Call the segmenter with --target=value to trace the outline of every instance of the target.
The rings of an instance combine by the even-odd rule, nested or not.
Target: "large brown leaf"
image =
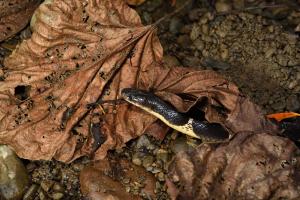
[[[203,200],[208,199],[300,199],[300,187],[299,183],[300,173],[300,168],[299,164],[300,160],[300,152],[293,142],[285,138],[270,135],[264,132],[252,133],[254,132],[244,132],[237,135],[230,143],[219,146],[208,144],[200,145],[192,153],[180,152],[175,158],[171,165],[170,174],[171,179],[180,185],[180,191],[176,199],[199,199]],[[176,195],[175,191],[170,191],[171,193]],[[170,181],[168,184],[172,187]]]
[[[87,104],[95,102],[104,92],[104,87],[108,88],[106,92],[110,99],[116,99],[122,88],[134,85],[136,78],[135,74],[139,71],[162,57],[162,49],[152,26],[142,26],[140,19],[136,12],[128,7],[122,0],[112,1],[99,1],[55,0],[51,3],[45,3],[36,11],[33,25],[34,31],[31,39],[22,43],[5,62],[4,76],[5,80],[0,85],[0,134],[1,143],[6,143],[11,145],[19,156],[31,159],[50,159],[54,156],[60,161],[70,161],[76,157],[90,153],[92,149],[92,138],[89,132],[91,124],[98,127],[100,113],[97,109],[93,110],[87,108]],[[113,146],[115,142],[123,143],[142,132],[138,131],[132,135],[121,135],[112,131],[113,134],[105,132],[107,139],[103,146],[105,150]],[[17,93],[23,90],[27,91],[27,95],[19,97]],[[109,87],[113,88],[108,93]],[[108,81],[112,81],[108,87]],[[122,87],[118,85],[122,82]]]
[[[4,0],[0,1],[0,11],[1,9],[0,16],[0,42],[12,36],[21,30],[26,26],[30,19],[34,11],[37,7],[39,4],[40,0]]]
[[[152,90],[159,96],[174,105],[179,111],[186,112],[198,102],[197,107],[206,113],[207,121],[223,123],[233,134],[240,131],[275,130],[274,126],[264,118],[257,106],[252,103],[240,93],[235,85],[225,80],[222,76],[210,71],[199,71],[195,69],[178,67],[170,68],[165,67],[161,64],[162,54],[162,48],[155,33],[155,25],[142,26],[139,16],[121,0],[112,1],[106,0],[99,1],[91,0],[87,1],[71,0],[56,0],[43,3],[38,9],[32,22],[33,32],[31,39],[23,42],[5,62],[3,81],[0,85],[0,142],[11,145],[19,156],[29,159],[49,159],[54,158],[61,161],[68,162],[83,155],[89,155],[95,150],[95,159],[103,159],[108,149],[118,148],[131,139],[147,132],[154,132],[148,129],[159,127],[153,125],[157,120],[152,116],[133,106],[124,103],[116,105],[112,104],[106,104],[89,109],[87,105],[98,100],[115,100],[120,98],[120,91],[124,88],[131,87]]]

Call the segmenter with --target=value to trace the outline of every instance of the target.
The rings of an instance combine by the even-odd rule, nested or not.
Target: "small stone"
[[[201,27],[202,33],[203,33],[207,35],[209,32],[209,26],[207,24],[203,24]]]
[[[141,148],[149,146],[151,143],[147,136],[148,135],[143,135],[139,137],[137,141],[136,148],[140,149]]]
[[[164,149],[159,149],[156,154],[156,158],[157,160],[161,160],[166,163],[168,160],[168,151]]]
[[[32,184],[26,192],[23,197],[23,200],[29,200],[33,199],[33,198],[35,195],[38,189],[38,185],[36,184]]]
[[[40,185],[41,185],[41,188],[46,192],[48,192],[52,187],[54,183],[54,181],[48,180],[43,180]]]
[[[159,181],[165,181],[165,176],[163,172],[159,172],[161,173],[158,173],[157,177]]]
[[[189,48],[192,44],[192,42],[189,36],[185,34],[184,35],[180,35],[177,39],[177,43],[183,47],[185,48]]]
[[[59,192],[63,192],[64,191],[64,187],[58,183],[54,183],[53,187],[52,188],[53,190]]]
[[[288,111],[298,111],[300,108],[300,102],[299,104],[300,99],[300,98],[299,98],[295,95],[291,95],[287,98],[286,102],[287,106],[286,106]]]
[[[197,39],[200,35],[201,33],[200,28],[201,27],[196,24],[194,24],[191,31],[190,35],[190,39],[193,41]]]
[[[64,194],[59,192],[55,193],[54,193],[51,195],[54,200],[62,199],[64,196]]]
[[[29,182],[29,178],[25,167],[21,161],[16,155],[13,150],[12,150],[6,145],[0,145],[0,164],[1,162],[0,169],[0,196],[4,199],[18,199],[22,198],[23,195]]]
[[[181,19],[177,17],[175,17],[171,19],[169,26],[169,31],[173,34],[175,35],[179,33],[181,29],[184,25],[185,24],[183,24]]]
[[[269,58],[275,53],[276,49],[271,47],[268,47],[270,48],[266,49],[265,53],[265,57],[268,58]]]
[[[285,105],[283,102],[279,101],[277,102],[272,104],[271,106],[274,110],[279,112],[280,110],[280,113],[283,109],[284,111]]]
[[[215,7],[217,12],[227,12],[231,11],[231,6],[230,4],[220,0],[216,2]]]
[[[153,156],[149,156],[151,155],[147,156],[144,157],[142,162],[144,167],[146,168],[152,165],[152,164],[154,160]]]
[[[40,190],[39,193],[39,199],[42,200],[46,200],[47,198],[47,197],[44,191],[42,190]]]
[[[188,14],[189,20],[194,21],[198,19],[199,19],[199,18],[201,15],[201,9],[198,8],[196,9],[191,10]]]
[[[142,164],[142,160],[135,155],[137,154],[134,154],[132,158],[132,162],[136,165],[140,166]]]
[[[172,144],[171,147],[172,152],[176,154],[182,151],[187,151],[193,149],[193,147],[192,147],[189,145],[188,145],[185,137],[181,136],[182,137],[177,137]]]
[[[167,55],[163,57],[163,61],[166,65],[170,67],[179,66],[181,65],[177,58],[174,56]]]
[[[199,39],[197,39],[194,41],[194,45],[198,50],[202,51],[205,47],[205,45],[203,41]]]
[[[229,52],[228,49],[224,48],[225,49],[221,49],[220,55],[223,60],[227,60],[229,56]]]
[[[295,88],[298,84],[298,80],[294,80],[290,82],[288,86],[289,89],[291,89]]]
[[[84,167],[85,166],[81,163],[74,163],[72,166],[72,168],[75,170],[73,171],[80,172]]]

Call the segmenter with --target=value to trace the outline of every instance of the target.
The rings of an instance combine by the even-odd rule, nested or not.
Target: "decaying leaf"
[[[10,57],[5,61],[4,80],[0,85],[0,120],[0,137],[1,143],[10,144],[19,156],[31,159],[51,159],[54,155],[57,160],[68,162],[80,156],[91,153],[94,139],[90,135],[103,134],[106,140],[96,154],[100,154],[104,157],[107,149],[122,145],[131,138],[143,133],[144,126],[142,121],[134,127],[121,127],[127,124],[120,123],[116,129],[122,128],[122,132],[115,131],[116,127],[115,106],[109,105],[105,107],[105,117],[102,116],[104,112],[100,107],[93,109],[89,108],[88,104],[96,102],[99,98],[108,99],[117,99],[121,89],[135,85],[138,73],[144,70],[154,62],[161,60],[162,54],[162,49],[154,30],[153,26],[142,26],[139,16],[121,0],[113,1],[99,1],[55,0],[51,3],[47,2],[39,7],[35,14],[35,19],[32,25],[34,30],[31,39],[24,41]],[[125,112],[128,106],[123,104],[120,110],[125,116],[131,113],[139,115],[140,111],[136,110]],[[101,131],[91,127],[98,127],[107,121],[114,123],[103,127]],[[146,124],[155,118],[144,115]],[[129,132],[124,130],[132,128]]]
[[[148,172],[142,167],[133,164],[129,161],[124,159],[118,159],[108,158],[110,159],[105,159],[92,164],[91,166],[84,168],[80,175],[81,190],[83,194],[92,200],[106,199],[123,200],[135,200],[142,199],[142,197],[154,199],[155,195],[154,193],[155,185],[156,180],[152,174]]]
[[[0,2],[0,11],[1,9],[0,16],[0,42],[12,36],[24,28],[28,23],[35,9],[36,9],[40,2],[40,0],[3,0],[1,1]]]
[[[126,1],[129,5],[133,5],[136,6],[140,5],[146,1],[144,0],[126,0]]]
[[[196,150],[191,153],[182,152],[177,155],[171,166],[170,176],[172,180],[180,185],[180,192],[176,199],[298,199],[300,196],[300,186],[299,182],[300,172],[300,152],[293,142],[288,139],[277,136],[270,135],[264,132],[252,133],[254,132],[240,132],[229,144],[223,144],[217,147],[215,145],[205,144],[198,146]]]
[[[96,150],[95,155],[96,160],[104,158],[108,149],[119,148],[131,139],[149,131],[157,120],[152,116],[135,107],[125,103],[88,106],[100,99],[104,101],[120,99],[120,90],[127,87],[139,88],[153,91],[159,96],[172,104],[181,112],[186,112],[194,106],[206,113],[205,117],[208,121],[222,123],[233,133],[241,131],[271,130],[275,129],[273,124],[264,118],[257,106],[241,95],[235,85],[227,81],[221,76],[211,71],[199,71],[195,69],[178,67],[170,68],[162,66],[162,48],[156,35],[154,26],[143,26],[137,13],[128,7],[123,0],[112,1],[108,0],[98,1],[55,0],[43,3],[35,13],[35,19],[32,23],[33,33],[31,38],[20,45],[5,62],[4,72],[0,86],[0,142],[11,145],[20,157],[34,160],[54,158],[61,161],[69,162],[83,155],[89,155]]]

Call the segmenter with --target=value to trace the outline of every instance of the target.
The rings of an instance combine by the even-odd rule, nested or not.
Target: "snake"
[[[134,88],[125,88],[121,90],[121,95],[124,100],[129,103],[143,110],[159,119],[168,126],[182,133],[194,138],[200,139],[204,142],[209,143],[216,143],[228,141],[230,137],[229,131],[220,124],[218,123],[211,123],[207,121],[202,121],[189,117],[184,113],[178,112],[174,106],[164,101],[152,92]]]

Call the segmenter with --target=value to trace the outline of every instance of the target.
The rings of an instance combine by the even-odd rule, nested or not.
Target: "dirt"
[[[289,8],[277,6],[268,11],[259,8],[259,4],[252,3],[259,9],[253,9],[246,13],[245,5],[241,7],[223,1],[219,2],[217,9],[222,12],[217,13],[211,1],[196,1],[187,6],[176,15],[168,18],[160,24],[157,31],[164,49],[166,64],[171,66],[176,65],[189,66],[201,69],[211,69],[219,72],[237,84],[242,92],[263,108],[265,114],[284,111],[300,112],[300,44],[298,36],[293,31],[298,22],[296,17],[300,15],[299,7]],[[32,185],[43,185],[36,190],[31,199],[51,199],[51,195],[59,193],[53,189],[53,185],[58,184],[63,190],[61,199],[83,199],[79,191],[79,171],[89,162],[89,158],[82,158],[71,164],[65,164],[54,161],[38,161],[34,162],[24,161],[30,174]],[[177,0],[176,7],[172,7],[168,1],[158,0],[148,1],[136,8],[145,24],[150,24],[178,8],[186,1]],[[113,152],[137,162],[133,157],[136,153],[136,145],[139,144],[138,139],[130,142],[124,151]],[[156,142],[149,156],[154,156],[155,149],[171,149],[172,137],[170,133],[165,142]],[[0,70],[2,66],[3,57],[8,54],[7,45],[21,39],[18,35],[10,41],[0,44]],[[157,176],[159,187],[163,188],[164,178]],[[160,199],[168,199],[166,192],[160,191]],[[51,182],[49,191],[44,187],[46,181]],[[165,173],[166,169],[158,172]],[[163,143],[163,147],[158,146]],[[171,153],[168,158],[169,161]]]

